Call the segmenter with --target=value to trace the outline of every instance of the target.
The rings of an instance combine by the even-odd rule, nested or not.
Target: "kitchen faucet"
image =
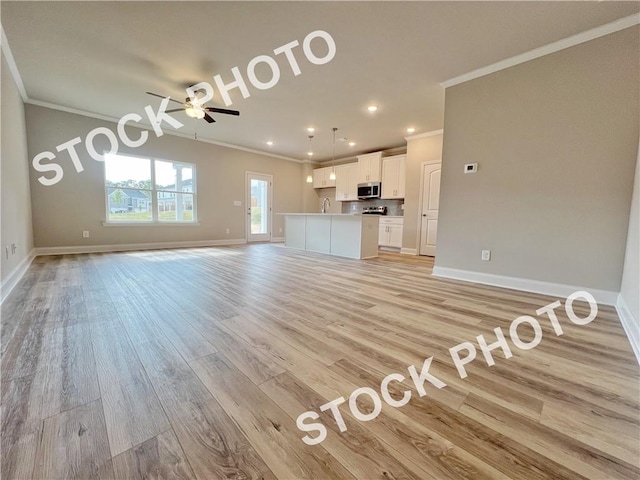
[[[326,209],[325,202],[329,207],[331,206],[329,197],[325,197],[322,202],[321,213],[326,213]]]

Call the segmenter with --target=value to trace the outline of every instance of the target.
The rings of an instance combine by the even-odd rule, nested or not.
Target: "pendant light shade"
[[[337,128],[335,127],[334,127],[332,128],[333,132],[332,155],[332,167],[329,178],[331,180],[336,180],[336,176],[335,169],[333,165],[335,161],[335,140]]]

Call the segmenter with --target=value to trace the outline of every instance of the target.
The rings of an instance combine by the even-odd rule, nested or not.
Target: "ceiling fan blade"
[[[161,95],[150,92],[146,92],[147,94],[161,98],[168,98],[165,96]],[[176,100],[172,98],[169,98],[169,100],[177,103],[183,104],[183,102]]]
[[[186,110],[183,108],[178,108],[180,109],[176,109],[166,110],[165,113],[170,113],[182,111]]]
[[[226,114],[238,116],[240,115],[240,112],[236,110],[232,110],[219,108],[215,107],[206,107],[205,110],[212,112]]]
[[[215,119],[206,113],[205,114],[203,118],[209,123],[214,123],[215,121]]]

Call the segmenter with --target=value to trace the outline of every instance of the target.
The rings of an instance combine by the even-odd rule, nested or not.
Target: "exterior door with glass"
[[[247,241],[252,242],[271,241],[272,201],[272,176],[269,175],[247,172],[247,197],[246,201],[247,209]]]

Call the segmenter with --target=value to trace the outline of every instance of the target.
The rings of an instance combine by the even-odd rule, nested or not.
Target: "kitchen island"
[[[374,258],[378,256],[378,244],[379,218],[375,215],[336,214],[326,213],[282,213],[285,217],[285,246],[315,252],[356,259]]]

